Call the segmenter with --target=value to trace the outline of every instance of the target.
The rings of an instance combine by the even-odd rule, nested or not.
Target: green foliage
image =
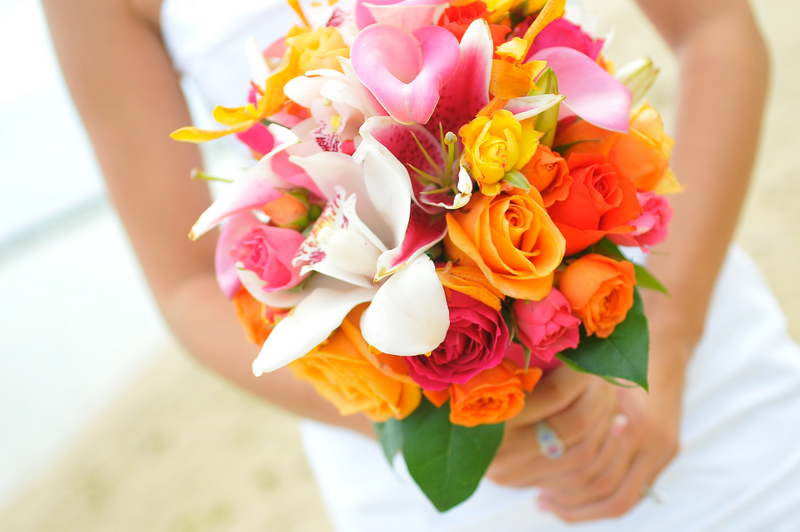
[[[504,424],[484,425],[470,428],[452,424],[449,419],[449,402],[439,409],[423,397],[421,404],[409,417],[402,421],[393,420],[375,424],[377,435],[390,462],[401,447],[410,474],[423,492],[441,513],[465,501],[473,494],[495,455],[503,438]]]
[[[633,382],[648,391],[647,371],[648,367],[649,335],[647,320],[639,292],[635,289],[633,306],[629,311],[624,321],[618,325],[610,336],[604,339],[593,336],[587,337],[582,326],[579,346],[575,349],[565,350],[557,357],[573,369],[600,376],[612,382],[618,379]]]
[[[401,421],[391,418],[384,423],[374,423],[374,429],[379,441],[390,464],[393,464],[395,455],[401,450],[403,442],[403,435]]]

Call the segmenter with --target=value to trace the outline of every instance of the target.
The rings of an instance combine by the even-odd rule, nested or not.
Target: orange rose
[[[518,299],[539,300],[547,296],[552,286],[554,271],[564,256],[565,240],[543,207],[540,194],[533,188],[527,193],[520,189],[515,188],[492,197],[477,193],[466,207],[447,214],[448,233],[444,240],[446,252],[453,261],[465,266],[475,266],[481,270],[491,284],[504,294]]]
[[[447,390],[440,392],[424,391],[426,397],[439,408],[450,399],[450,419],[451,423],[468,427],[472,427],[483,424],[493,424],[503,422],[516,416],[523,409],[525,392],[531,392],[542,375],[542,369],[534,367],[529,368],[527,372],[507,359],[499,365],[483,371],[463,385],[453,384]]]
[[[366,305],[361,305],[352,311],[327,341],[316,347],[313,351],[288,365],[297,378],[309,382],[320,395],[335,405],[343,416],[363,412],[371,421],[384,422],[390,418],[403,419],[416,409],[421,399],[420,388],[410,381],[400,380],[378,369],[370,360],[375,360],[361,334],[359,326],[361,315]]]
[[[557,153],[552,152],[547,146],[539,145],[532,158],[520,171],[527,179],[529,183],[541,193],[544,206],[549,207],[556,201],[561,201],[567,198],[572,181],[566,161]]]
[[[634,265],[627,261],[620,262],[598,254],[588,254],[581,257],[568,266],[561,276],[559,282],[559,289],[569,302],[573,312],[581,319],[588,335],[596,334],[599,338],[606,338],[612,334],[617,324],[622,323],[633,304],[635,277]]]
[[[631,113],[630,130],[628,134],[617,133],[599,128],[579,119],[560,124],[554,142],[554,146],[570,146],[562,152],[565,159],[571,153],[598,153],[608,157],[611,151],[616,152],[620,164],[632,177],[639,191],[655,191],[660,194],[668,194],[682,190],[669,165],[669,159],[674,140],[664,132],[663,122],[657,110],[645,103]]]
[[[242,287],[232,299],[235,307],[236,316],[244,329],[248,340],[260,346],[264,343],[279,320],[287,315],[288,311],[281,309],[276,309],[266,306],[255,299],[247,290]]]

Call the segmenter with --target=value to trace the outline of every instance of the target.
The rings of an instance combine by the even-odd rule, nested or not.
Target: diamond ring
[[[535,426],[540,449],[544,457],[550,460],[554,460],[560,458],[564,453],[565,449],[565,445],[551,426],[545,421],[540,421]]]

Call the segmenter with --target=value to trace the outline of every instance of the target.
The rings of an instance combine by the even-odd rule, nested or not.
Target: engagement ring
[[[558,436],[552,427],[545,421],[541,421],[536,424],[537,439],[539,444],[540,449],[545,458],[552,460],[558,459],[564,454],[565,448],[565,444]]]

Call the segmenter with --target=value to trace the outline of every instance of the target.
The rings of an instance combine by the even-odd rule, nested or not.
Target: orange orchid
[[[171,137],[176,140],[197,143],[204,142],[234,133],[245,131],[255,124],[280,111],[288,103],[283,88],[289,81],[310,71],[324,68],[341,71],[339,57],[349,58],[349,51],[340,32],[334,27],[325,27],[313,30],[303,27],[294,26],[289,32],[286,38],[286,49],[280,65],[266,78],[263,86],[255,81],[253,85],[260,96],[255,104],[250,103],[243,107],[230,108],[219,106],[214,109],[213,114],[214,119],[228,128],[220,130],[207,130],[191,127],[184,127],[172,133]],[[265,60],[261,52],[250,52],[252,72],[265,72]]]

